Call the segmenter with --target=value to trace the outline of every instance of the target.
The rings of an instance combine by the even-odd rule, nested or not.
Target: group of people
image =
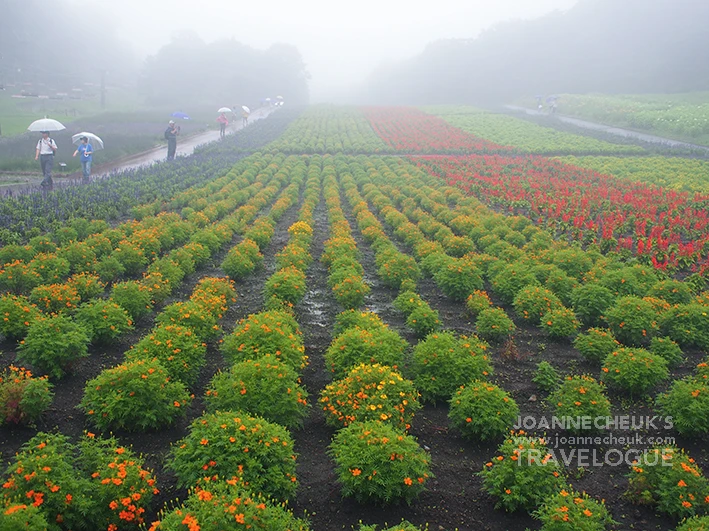
[[[217,120],[220,126],[220,138],[223,139],[226,135],[226,128],[229,123],[226,113],[221,113]],[[242,110],[242,123],[244,127],[248,124],[249,113],[246,110]]]
[[[168,141],[167,160],[174,160],[176,152],[177,138],[180,132],[180,126],[176,124],[174,120],[170,120],[164,134],[164,138]],[[226,135],[226,128],[229,123],[226,113],[222,112],[216,121],[219,123],[220,131],[220,138],[223,139]],[[244,128],[248,123],[249,113],[244,109],[242,112],[242,121]]]
[[[54,157],[58,149],[56,142],[50,136],[49,131],[42,131],[42,138],[37,142],[36,149],[35,159],[40,161],[43,176],[43,180],[40,184],[43,190],[52,190],[53,186],[52,171],[54,163]],[[82,181],[86,183],[90,182],[93,147],[89,142],[89,138],[83,135],[80,139],[80,143],[73,155],[75,157],[79,154],[82,167]]]
[[[53,190],[52,170],[54,165],[54,158],[58,149],[56,142],[51,137],[49,131],[41,131],[42,137],[36,145],[35,159],[40,161],[43,178],[40,185],[43,190]],[[80,156],[82,168],[82,180],[85,184],[90,182],[93,147],[87,136],[81,136],[79,144],[72,157]],[[170,120],[163,136],[168,143],[167,160],[173,160],[176,154],[177,138],[181,129],[174,120]],[[225,113],[221,113],[217,121],[220,125],[220,137],[224,138],[226,134],[226,127],[229,123]],[[244,110],[242,114],[243,125],[247,126],[249,113]]]

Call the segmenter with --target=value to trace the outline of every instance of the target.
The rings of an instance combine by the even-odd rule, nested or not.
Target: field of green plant
[[[674,139],[709,146],[709,93],[691,93],[693,94],[645,95],[609,95],[591,94],[587,95],[565,94],[559,96],[558,112],[605,124],[628,128]]]
[[[441,108],[437,111],[433,107],[433,114],[438,114],[452,125],[474,135],[504,146],[512,146],[521,153],[548,154],[593,154],[597,155],[608,154],[642,153],[643,149],[637,146],[621,145],[560,131],[539,125],[511,116],[481,112],[476,108],[454,107],[450,109]]]
[[[124,173],[84,186],[0,200],[0,450],[7,465],[0,473],[0,530],[280,531],[478,531],[600,531],[609,530],[698,531],[709,526],[709,357],[709,211],[699,161],[682,159],[583,157],[584,148],[561,160],[526,154],[457,128],[449,121],[413,108],[319,106],[301,111],[285,108],[190,157]],[[634,179],[633,167],[655,170]]]
[[[581,157],[569,156],[560,158],[563,162],[576,166],[590,169],[605,174],[629,180],[644,182],[669,189],[706,195],[709,191],[709,161],[697,159],[662,157]]]

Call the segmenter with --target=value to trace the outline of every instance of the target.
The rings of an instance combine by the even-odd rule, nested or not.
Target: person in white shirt
[[[53,190],[52,170],[54,161],[54,156],[57,150],[57,146],[53,139],[50,138],[48,131],[42,131],[42,138],[37,142],[35,160],[40,160],[43,176],[43,180],[40,185],[45,190]]]

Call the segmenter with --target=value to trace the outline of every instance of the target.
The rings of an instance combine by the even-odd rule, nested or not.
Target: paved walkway
[[[612,126],[604,125],[564,115],[554,115],[559,121],[587,129],[606,133],[627,138],[632,138],[651,143],[661,144],[670,147],[694,149],[703,150],[709,152],[709,147],[689,143],[666,138]],[[531,115],[540,116],[550,116],[547,112],[511,105],[505,105],[507,109]]]
[[[134,169],[143,166],[147,166],[166,160],[167,152],[167,146],[163,145],[139,154],[134,155],[97,167],[91,178],[100,178],[113,172]],[[192,154],[197,146],[220,140],[220,134],[218,130],[212,130],[202,133],[182,138],[178,137],[176,156],[187,156]],[[253,111],[249,118],[250,123],[267,117],[273,109],[264,108]],[[228,126],[227,135],[244,128],[241,117],[237,117],[234,123]]]

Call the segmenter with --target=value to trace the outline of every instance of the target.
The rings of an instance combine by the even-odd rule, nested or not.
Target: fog
[[[379,64],[409,58],[421,52],[428,43],[443,38],[470,38],[501,21],[517,18],[527,19],[541,16],[556,9],[568,9],[577,0],[440,0],[435,2],[419,0],[361,0],[350,3],[327,0],[284,0],[258,1],[204,0],[200,2],[183,0],[123,0],[104,4],[112,14],[118,34],[129,41],[136,53],[142,56],[154,53],[179,30],[190,29],[207,42],[223,38],[232,38],[253,48],[264,49],[275,43],[287,43],[298,47],[311,77],[310,87],[311,101],[333,100],[357,87]],[[88,5],[82,0],[75,0],[77,14]],[[105,9],[90,3],[88,9]]]
[[[117,2],[88,3],[84,0],[0,0],[0,84],[21,85],[32,92],[65,93],[105,78],[108,85],[128,88],[150,103],[171,106],[254,104],[279,94],[292,103],[320,102],[425,104],[432,103],[506,103],[522,96],[568,92],[673,92],[709,89],[709,34],[704,26],[709,18],[709,2],[705,0],[451,0],[426,1],[364,0],[349,4],[320,0],[258,2],[222,0],[124,0]]]

